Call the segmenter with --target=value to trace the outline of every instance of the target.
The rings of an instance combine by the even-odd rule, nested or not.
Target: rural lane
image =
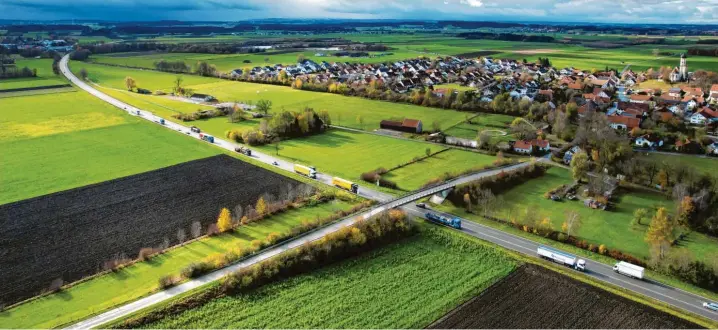
[[[410,204],[415,201],[459,184],[474,181],[480,178],[495,175],[502,171],[528,166],[529,162],[482,172],[459,178],[435,187],[417,191],[403,197],[395,198],[388,194],[363,187],[359,187],[359,195],[382,203],[366,212],[343,219],[336,223],[274,247],[232,266],[214,272],[172,288],[108,311],[76,324],[71,328],[87,328],[96,327],[171,298],[182,293],[218,279],[232,272],[311,241],[352,224],[360,218],[366,218],[394,207],[401,207],[412,215],[424,218],[427,211]],[[718,314],[701,307],[705,298],[651,280],[641,281],[615,274],[610,266],[588,259],[586,275],[641,294],[687,311],[718,321]],[[535,257],[539,244],[533,241],[463,219],[462,224],[462,231],[468,234],[512,250]],[[91,94],[123,110],[153,122],[159,122],[159,117],[106,95],[78,78],[68,68],[69,55],[65,55],[60,62],[60,70],[71,82]],[[252,157],[267,164],[277,162],[279,168],[292,172],[295,164],[252,150]],[[199,139],[198,134],[191,133],[189,128],[166,120],[166,127]],[[235,144],[215,137],[215,145],[234,152]],[[316,180],[331,185],[331,176],[319,172]],[[448,213],[443,216],[454,217]]]

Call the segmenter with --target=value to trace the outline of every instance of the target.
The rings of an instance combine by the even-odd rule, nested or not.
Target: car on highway
[[[718,312],[718,303],[714,303],[704,302],[703,305],[703,307],[711,310],[714,311]]]
[[[275,160],[272,164],[272,165],[279,166],[279,163],[276,161]]]
[[[416,207],[424,209],[428,208],[427,207],[426,203],[419,203],[415,205],[417,206]]]

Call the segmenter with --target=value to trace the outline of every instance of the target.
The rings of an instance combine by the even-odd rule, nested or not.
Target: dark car
[[[428,208],[426,207],[428,206],[424,203],[420,203],[416,204],[416,207],[424,209]]]

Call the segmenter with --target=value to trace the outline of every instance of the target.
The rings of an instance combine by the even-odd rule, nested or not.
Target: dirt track
[[[433,329],[504,328],[663,328],[701,328],[695,324],[616,295],[538,266],[526,264],[473,299],[452,311],[428,327]]]
[[[302,183],[224,155],[184,163],[158,170],[0,206],[0,226],[3,232],[0,238],[0,302],[11,303],[30,297],[47,288],[54,279],[62,278],[67,284],[98,272],[104,263],[119,254],[135,259],[142,247],[158,247],[167,241],[171,245],[178,244],[177,231],[183,228],[188,238],[193,221],[199,221],[204,229],[215,220],[221,208],[252,204],[265,192],[276,195]]]

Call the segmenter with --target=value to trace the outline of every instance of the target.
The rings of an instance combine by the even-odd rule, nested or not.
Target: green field
[[[688,166],[695,169],[698,174],[708,174],[715,177],[718,177],[718,171],[715,170],[718,165],[718,159],[714,158],[698,157],[691,155],[671,155],[655,153],[650,153],[649,155],[643,154],[639,157],[646,160],[651,160],[660,164],[664,163],[676,167]]]
[[[143,122],[112,107],[83,92],[8,98],[2,100],[3,105],[0,109],[0,148],[6,156],[0,163],[0,184],[3,188],[0,192],[0,204],[11,202],[143,172],[217,154],[219,150],[200,143],[189,143],[186,137],[168,132],[162,128]]]
[[[67,84],[68,82],[61,76],[56,76],[52,71],[52,59],[16,59],[16,67],[20,69],[26,67],[37,70],[37,77],[29,78],[17,78],[0,80],[0,91],[10,89],[46,86]]]
[[[420,188],[430,180],[439,176],[445,173],[455,173],[474,168],[482,167],[491,164],[496,158],[492,156],[471,152],[453,149],[432,157],[390,172],[384,176],[384,178],[397,182],[402,189],[413,191]]]
[[[370,134],[334,129],[324,134],[301,139],[295,139],[281,142],[279,156],[297,163],[315,166],[318,171],[332,174],[365,185],[370,185],[359,180],[361,173],[371,171],[381,167],[388,169],[408,162],[417,157],[425,157],[427,147],[433,152],[439,151],[442,147],[424,143],[392,138]],[[436,159],[425,160],[393,172],[386,177],[396,181],[400,188],[407,190],[416,189],[430,179],[444,173],[448,170],[457,171],[492,162],[494,157],[466,151],[454,150],[436,155]],[[275,148],[272,144],[256,148],[272,155],[275,155]]]
[[[505,276],[517,266],[517,262],[496,248],[447,229],[427,225],[419,235],[341,263],[264,286],[249,293],[215,299],[200,307],[183,312],[146,326],[150,328],[423,328],[463,302]]]
[[[185,267],[191,263],[200,261],[208,256],[224,253],[242,246],[246,246],[254,239],[265,239],[268,234],[273,232],[284,233],[301,224],[303,220],[311,221],[320,217],[325,217],[339,210],[349,209],[350,204],[339,200],[314,207],[307,207],[286,212],[262,221],[241,227],[233,233],[203,239],[173,249],[146,262],[140,262],[114,273],[98,276],[75,285],[58,293],[30,301],[4,312],[0,312],[0,328],[54,328],[89,316],[112,307],[123,304],[149,294],[157,289],[159,279],[166,275],[176,275]]]
[[[119,65],[133,67],[154,69],[154,63],[161,60],[172,61],[182,61],[191,66],[195,66],[197,62],[203,61],[213,65],[221,72],[229,72],[235,69],[250,69],[254,67],[273,66],[277,64],[288,65],[296,65],[300,55],[319,63],[325,61],[330,63],[339,62],[382,63],[417,57],[416,53],[404,51],[393,51],[385,52],[390,54],[383,54],[383,52],[370,52],[370,57],[355,58],[331,56],[332,51],[307,50],[292,52],[278,52],[268,51],[264,53],[223,55],[219,54],[173,53],[145,54],[147,53],[125,54],[121,56],[105,55],[92,56],[92,61],[96,63]],[[320,53],[326,56],[315,56]]]
[[[465,120],[466,113],[456,111],[423,107],[412,105],[371,100],[355,97],[347,97],[335,94],[312,92],[292,89],[288,87],[238,82],[188,75],[184,75],[184,85],[193,89],[197,92],[212,95],[224,102],[256,102],[261,99],[273,101],[272,111],[276,112],[283,108],[290,111],[298,111],[308,106],[318,111],[327,110],[331,115],[333,124],[367,130],[377,129],[381,120],[396,118],[410,118],[423,120],[425,127],[430,127],[435,120],[443,127],[448,127]],[[122,68],[88,63],[72,63],[73,72],[77,73],[82,67],[87,69],[90,79],[104,87],[119,89],[125,89],[124,78],[130,76],[135,79],[139,87],[153,90],[162,89],[166,91],[170,90],[177,75],[153,71]],[[238,128],[221,118],[209,128],[206,129],[209,133],[221,136],[225,131]],[[126,99],[134,105],[142,106],[147,104],[147,101],[154,103],[165,102],[153,96],[126,95],[141,99],[136,102]],[[195,111],[197,106],[172,105],[168,107],[181,111]],[[364,123],[360,124],[358,117],[361,117]],[[201,123],[197,123],[199,127],[205,129]]]
[[[646,260],[649,256],[649,246],[644,240],[645,233],[648,227],[647,221],[640,225],[634,227],[630,223],[636,209],[645,208],[652,215],[656,207],[663,206],[672,209],[674,204],[658,193],[639,191],[632,191],[621,194],[618,198],[615,208],[609,211],[594,210],[584,206],[582,201],[572,201],[566,200],[555,202],[543,196],[546,192],[563,184],[569,184],[573,181],[569,170],[553,167],[544,176],[527,182],[502,193],[503,199],[503,205],[496,215],[505,219],[514,219],[519,223],[523,223],[525,210],[529,209],[535,216],[542,218],[549,217],[555,230],[561,230],[561,225],[566,219],[566,212],[573,210],[579,213],[583,224],[577,234],[580,238],[596,246],[604,244],[610,249],[617,249]],[[680,245],[691,251],[697,259],[704,260],[716,251],[718,240],[693,231]],[[465,213],[461,208],[446,209],[455,214],[461,215]]]
[[[508,140],[512,139],[510,132],[509,126],[516,117],[500,114],[491,114],[481,113],[471,119],[471,123],[463,122],[451,127],[443,132],[447,135],[476,140],[478,137],[480,132],[486,131],[494,136],[498,140]],[[503,135],[503,133],[507,133],[507,135]]]

